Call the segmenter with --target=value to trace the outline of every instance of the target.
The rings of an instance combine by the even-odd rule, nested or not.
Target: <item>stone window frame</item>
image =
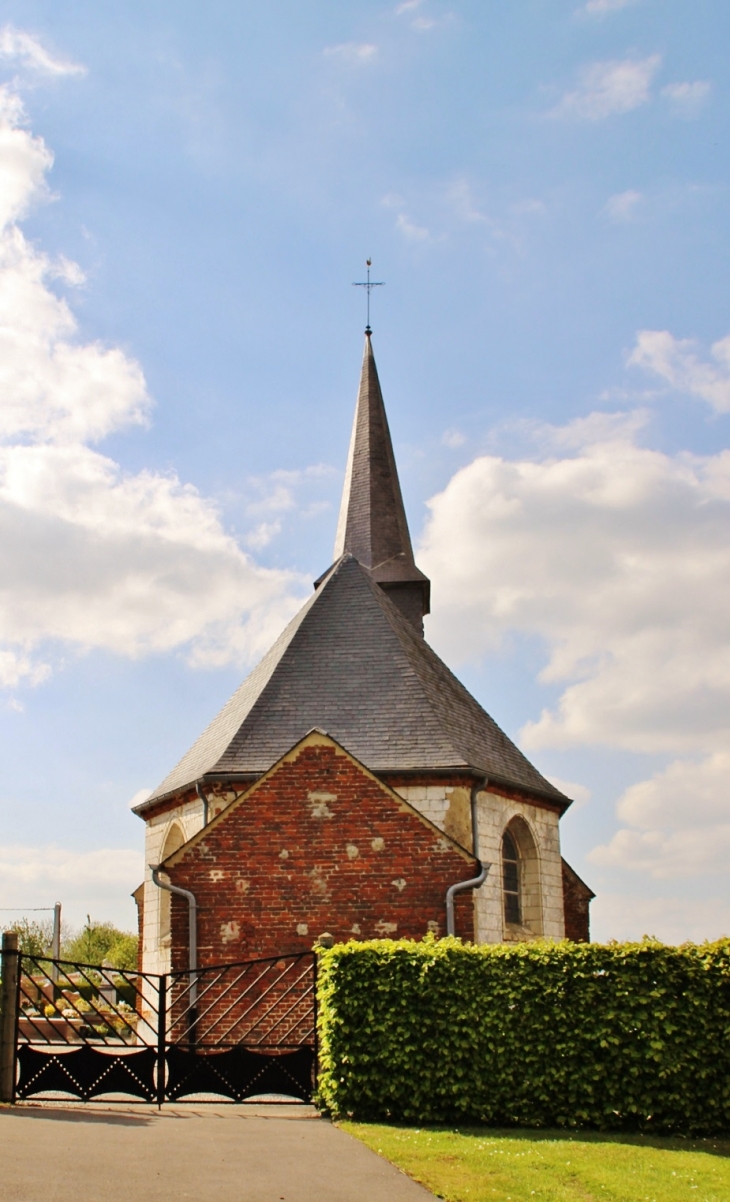
[[[172,936],[171,927],[171,895],[168,890],[158,889],[158,948],[165,950],[170,949]],[[161,845],[162,849],[159,859],[160,864],[187,842],[181,820],[176,816],[169,824]]]
[[[543,904],[539,841],[533,828],[523,814],[517,812],[512,814],[504,826],[500,840],[500,897],[504,938],[508,941],[523,941],[541,937],[543,932]],[[505,833],[509,835],[518,855],[518,877],[520,922],[512,922],[508,920],[507,901],[504,888],[505,872],[503,853]]]

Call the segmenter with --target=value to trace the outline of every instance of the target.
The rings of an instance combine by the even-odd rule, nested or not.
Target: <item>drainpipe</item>
[[[197,1001],[197,904],[194,894],[188,890],[165,882],[159,877],[159,866],[149,865],[155,885],[164,890],[187,899],[189,910],[189,944],[190,1008],[194,1011]]]
[[[451,936],[455,935],[454,898],[457,893],[470,889],[477,889],[483,884],[487,877],[491,864],[483,865],[479,857],[478,829],[477,794],[486,788],[489,779],[485,777],[482,781],[474,784],[471,789],[470,795],[473,843],[473,853],[476,859],[478,868],[478,875],[469,880],[458,882],[448,888],[446,895],[446,915],[447,935]]]
[[[204,829],[208,825],[209,817],[209,803],[207,798],[201,789],[199,780],[195,785],[196,792],[202,803],[203,809],[203,825]]]

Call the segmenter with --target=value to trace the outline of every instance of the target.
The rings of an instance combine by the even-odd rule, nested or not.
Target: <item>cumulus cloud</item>
[[[604,207],[604,211],[610,220],[615,223],[626,223],[632,219],[638,206],[643,199],[642,193],[634,190],[628,190],[611,196]]]
[[[546,660],[539,679],[557,689],[557,699],[521,731],[527,749],[561,749],[590,745],[669,756],[670,762],[649,779],[630,785],[618,802],[619,831],[588,857],[593,864],[614,871],[640,872],[653,880],[705,877],[725,870],[730,857],[730,754],[723,750],[730,744],[730,450],[707,456],[663,453],[640,445],[643,415],[595,414],[562,427],[536,429],[544,454],[518,459],[484,455],[456,473],[442,493],[433,498],[418,561],[434,580],[435,602],[428,632],[440,649],[463,661],[504,646],[513,635],[540,639]],[[691,933],[689,924],[640,906],[628,927],[604,927],[604,936]],[[575,784],[554,781],[565,793],[585,802],[587,795]]]
[[[574,802],[573,811],[577,808],[584,806],[591,799],[591,791],[584,785],[578,782],[565,779],[551,775],[548,778],[552,784],[562,792],[567,797],[571,798]]]
[[[148,421],[151,405],[141,366],[120,349],[82,341],[70,304],[52,290],[53,280],[75,283],[82,274],[66,260],[53,261],[25,239],[18,222],[32,205],[46,196],[46,176],[53,159],[45,144],[28,130],[19,99],[7,87],[0,90],[0,387],[4,401],[0,410],[0,684],[39,683],[58,650],[102,648],[128,657],[181,649],[195,665],[248,659],[259,652],[295,608],[302,583],[291,574],[265,570],[254,563],[224,530],[216,506],[174,475],[144,471],[131,475],[93,445],[110,433]]]
[[[16,64],[34,73],[54,77],[77,76],[86,74],[86,68],[82,65],[52,54],[41,42],[26,31],[19,30],[9,24],[0,29],[0,60]]]
[[[553,117],[593,121],[601,120],[616,114],[623,114],[633,110],[648,102],[652,82],[661,62],[661,55],[655,54],[642,59],[630,58],[590,64],[582,69],[577,88],[566,93],[555,107],[548,114]]]
[[[697,343],[690,339],[677,339],[669,331],[641,330],[637,336],[636,344],[628,360],[629,365],[641,368],[658,376],[674,389],[706,401],[718,412],[730,412],[730,334],[715,342],[710,348],[711,362],[701,359],[697,353]]]
[[[688,81],[669,84],[662,89],[661,95],[668,100],[676,116],[691,118],[697,115],[710,94],[711,88],[709,81]]]
[[[597,942],[611,939],[634,940],[648,934],[671,944],[678,944],[688,940],[698,942],[730,935],[730,905],[726,897],[715,894],[702,898],[688,898],[677,894],[651,897],[633,894],[630,888],[617,893],[601,890],[591,905],[591,935]]]
[[[310,495],[313,490],[340,474],[330,465],[319,463],[303,469],[289,470],[280,469],[261,477],[249,478],[248,485],[257,497],[245,505],[245,517],[254,523],[244,537],[245,545],[253,550],[261,550],[270,544],[281,532],[283,524],[283,515],[296,510],[298,517],[305,520],[315,517],[331,507],[330,502]]]
[[[134,922],[134,906],[129,895],[144,878],[144,858],[141,850],[104,848],[87,851],[75,851],[52,845],[0,845],[0,908],[6,910],[11,907],[17,912],[2,914],[6,922],[21,916],[27,906],[29,918],[38,918],[42,915],[30,913],[30,909],[41,906],[52,906],[60,897],[63,901],[63,918],[73,926],[81,924],[89,911],[94,918],[112,921],[124,928],[130,928]]]
[[[594,849],[588,858],[597,865],[642,870],[657,879],[671,879],[725,871],[730,860],[730,753],[718,752],[701,760],[676,760],[649,779],[630,786],[619,800],[617,813],[624,824],[608,844]]]
[[[527,748],[555,748],[599,744],[641,752],[710,754],[728,741],[730,719],[730,451],[711,456],[669,455],[639,445],[640,417],[597,414],[559,429],[540,431],[546,456],[514,460],[484,455],[456,473],[442,493],[433,498],[418,561],[434,580],[436,602],[428,631],[445,651],[461,660],[501,647],[513,632],[543,641],[546,662],[540,678],[559,689],[559,699],[521,732]]]

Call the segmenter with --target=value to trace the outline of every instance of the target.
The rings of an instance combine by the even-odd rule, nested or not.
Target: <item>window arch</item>
[[[170,891],[159,889],[158,894],[159,916],[159,943],[161,947],[166,948],[170,946],[171,934],[171,896]],[[164,861],[185,843],[185,836],[178,822],[173,822],[168,831],[163,846],[160,862]]]
[[[527,822],[521,816],[514,816],[504,831],[501,844],[503,916],[506,929],[515,933],[515,928],[519,928],[526,934],[541,935],[543,930],[539,856],[535,839]]]

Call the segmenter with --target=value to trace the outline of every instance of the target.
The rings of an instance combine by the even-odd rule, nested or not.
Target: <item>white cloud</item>
[[[125,473],[118,464],[90,445],[112,432],[147,421],[151,404],[140,365],[118,348],[80,341],[71,306],[50,289],[51,280],[76,281],[82,273],[65,259],[55,263],[25,239],[16,221],[46,194],[45,176],[53,160],[45,145],[26,128],[21,104],[7,87],[0,91],[0,387],[4,401],[0,413],[0,684],[38,683],[61,650],[102,648],[126,656],[181,649],[195,665],[248,658],[259,652],[294,609],[302,583],[290,573],[267,571],[256,565],[224,530],[215,505],[173,474]]]
[[[578,11],[591,16],[602,17],[630,6],[634,5],[639,0],[587,0],[587,3]]]
[[[604,211],[611,221],[618,223],[626,223],[632,219],[638,206],[643,199],[642,193],[633,190],[628,190],[611,196],[604,207]]]
[[[395,223],[396,229],[410,242],[421,242],[430,240],[431,236],[429,229],[413,222],[405,211],[406,205],[404,198],[397,194],[387,194],[381,198],[382,207],[398,210]]]
[[[47,197],[46,173],[52,165],[53,157],[41,139],[33,137],[22,125],[23,109],[21,101],[8,85],[1,85],[0,90],[0,230],[4,230],[12,222],[24,216],[31,205]]]
[[[424,0],[403,0],[403,2],[398,5],[395,10],[396,15],[401,15],[408,12],[412,12],[419,8],[423,4]]]
[[[145,801],[150,795],[153,789],[149,788],[143,788],[135,792],[135,793],[128,803],[129,808],[133,809],[138,805]]]
[[[562,792],[566,796],[572,799],[574,803],[572,812],[588,803],[591,797],[591,791],[581,783],[560,778],[550,774],[548,778],[552,784]]]
[[[565,94],[549,114],[553,117],[597,121],[615,114],[624,114],[637,108],[650,100],[650,86],[661,62],[661,56],[657,54],[642,59],[631,58],[591,64],[581,70],[578,88]]]
[[[471,185],[464,179],[459,179],[450,184],[446,191],[447,200],[457,217],[462,221],[469,223],[484,223],[493,224],[487,214],[483,212],[475,198]]]
[[[466,441],[466,436],[460,431],[454,428],[450,428],[443,432],[441,439],[442,444],[451,449],[456,449],[463,445]]]
[[[11,25],[5,25],[0,31],[0,59],[15,63],[37,74],[55,77],[86,75],[86,69],[83,65],[55,56],[42,45],[40,41],[27,32],[15,28]]]
[[[62,884],[96,884],[105,882],[122,884],[143,874],[143,857],[140,850],[106,848],[83,852],[72,851],[54,846],[33,847],[14,845],[0,847],[0,877],[6,890],[8,883],[55,885]]]
[[[252,550],[261,550],[270,544],[281,532],[284,524],[282,515],[295,513],[299,519],[307,520],[331,508],[331,502],[312,497],[312,491],[330,483],[333,477],[339,477],[339,472],[331,465],[320,463],[302,469],[290,470],[280,469],[260,477],[251,477],[246,484],[257,495],[255,500],[249,500],[244,507],[246,520],[254,519],[255,525],[245,533],[243,540],[246,546]]]
[[[730,753],[718,752],[702,760],[676,760],[651,778],[630,786],[620,799],[617,808],[619,818],[627,825],[618,831],[609,844],[595,849],[588,857],[593,863],[604,866],[644,871],[657,879],[670,879],[725,871],[730,860]]]
[[[697,343],[689,339],[677,339],[669,331],[641,330],[637,336],[636,345],[628,359],[629,365],[642,368],[664,379],[672,388],[708,402],[719,412],[730,412],[730,334],[715,342],[710,349],[713,362],[702,361],[696,353]]]
[[[404,213],[399,213],[396,219],[396,227],[401,234],[409,241],[414,242],[424,242],[430,239],[430,231],[425,227],[415,223]]]
[[[43,917],[29,912],[36,907],[52,906],[58,900],[62,902],[64,922],[80,926],[88,912],[94,919],[113,921],[123,928],[135,926],[134,905],[129,896],[144,878],[144,859],[141,850],[104,848],[81,852],[55,846],[4,845],[0,847],[0,907],[4,910],[11,907],[18,913],[3,913],[2,920],[8,924],[25,913],[31,918]]]
[[[650,897],[633,894],[628,890],[616,894],[601,890],[591,905],[591,936],[596,941],[619,940],[639,940],[645,935],[654,936],[666,943],[677,944],[687,941],[701,942],[730,935],[730,905],[727,898],[715,895],[702,898],[687,898],[678,895]]]
[[[542,640],[547,661],[540,679],[560,689],[558,701],[522,731],[526,747],[539,748],[599,744],[641,752],[713,754],[730,736],[730,451],[711,456],[670,455],[638,445],[639,416],[595,414],[557,430],[540,431],[546,458],[510,460],[484,455],[456,473],[442,493],[433,498],[418,560],[434,581],[435,603],[428,630],[443,651],[462,660],[499,648],[513,632]]]
[[[378,48],[375,44],[349,42],[324,48],[324,56],[338,58],[351,63],[366,63],[371,61],[377,56]]]
[[[730,450],[707,456],[670,455],[639,445],[643,416],[597,413],[558,429],[538,429],[544,455],[513,460],[483,455],[454,475],[444,491],[430,502],[431,514],[417,559],[434,581],[434,612],[427,631],[440,650],[464,660],[505,645],[513,635],[541,640],[546,653],[541,680],[557,688],[557,700],[521,732],[527,749],[596,745],[672,757],[669,765],[626,789],[618,804],[619,830],[587,856],[590,863],[614,873],[641,874],[649,881],[706,878],[726,871],[730,856],[730,696]],[[730,909],[691,912],[660,899],[613,911],[600,890],[594,916],[595,937],[639,937],[647,931],[669,940],[718,935],[730,929]],[[550,777],[562,791],[584,804],[588,795],[579,785]]]
[[[661,94],[669,101],[675,115],[692,118],[697,115],[707,99],[711,90],[711,85],[709,81],[693,81],[672,83],[662,88]]]

